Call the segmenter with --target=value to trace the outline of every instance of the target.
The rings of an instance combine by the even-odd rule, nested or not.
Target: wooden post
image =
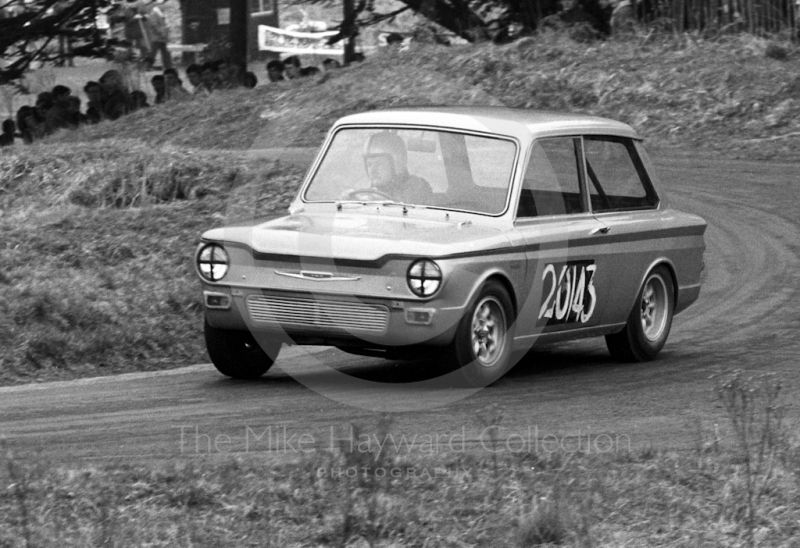
[[[238,69],[238,74],[243,75],[247,70],[248,38],[247,40],[248,20],[248,4],[247,0],[230,0],[230,5],[229,40],[231,48],[231,61]]]
[[[344,47],[343,64],[347,65],[353,61],[355,54],[355,37],[353,36],[354,24],[351,20],[354,13],[354,7],[353,0],[343,0],[343,23],[349,27],[341,29],[348,34],[344,42]]]

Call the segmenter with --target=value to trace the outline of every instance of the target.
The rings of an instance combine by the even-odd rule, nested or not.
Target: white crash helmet
[[[393,170],[396,175],[404,175],[407,171],[407,153],[405,143],[401,137],[394,133],[387,131],[382,131],[371,136],[365,144],[363,152],[364,161],[371,157],[389,157],[392,162]]]

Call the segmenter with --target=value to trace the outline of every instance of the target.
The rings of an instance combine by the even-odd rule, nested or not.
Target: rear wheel
[[[507,291],[498,281],[489,280],[482,288],[475,302],[461,320],[451,348],[461,383],[473,387],[487,386],[502,377],[509,370],[512,345],[512,331],[514,319],[513,307]]]
[[[621,332],[606,336],[607,347],[614,358],[625,361],[640,362],[654,359],[666,342],[671,326],[674,309],[674,286],[673,279],[668,269],[663,266],[658,266],[649,272],[637,297],[636,303],[628,318],[625,328]]]
[[[214,328],[206,320],[204,331],[207,350],[215,367],[224,375],[239,379],[255,379],[266,373],[273,364],[281,348],[281,341],[261,341],[265,348],[259,343],[249,331],[230,330]]]

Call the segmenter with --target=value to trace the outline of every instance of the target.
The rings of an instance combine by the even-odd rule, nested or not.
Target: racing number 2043
[[[543,272],[543,290],[544,300],[540,308],[538,319],[540,324],[571,323],[577,322],[586,323],[591,317],[595,309],[597,298],[593,281],[596,270],[596,264],[592,261],[574,261],[559,265],[547,264]]]

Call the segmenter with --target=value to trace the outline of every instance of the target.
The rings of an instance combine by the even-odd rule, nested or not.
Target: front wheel
[[[451,349],[461,384],[472,387],[484,387],[496,381],[509,370],[513,337],[514,309],[507,291],[498,281],[490,280],[482,288],[475,302],[461,320]]]
[[[653,360],[665,344],[670,331],[674,309],[674,288],[673,279],[668,269],[663,266],[658,266],[649,272],[639,293],[634,307],[629,316],[625,327],[621,332],[606,336],[606,343],[612,357],[623,361],[636,362]]]
[[[261,341],[265,348],[259,343],[249,331],[230,330],[214,328],[206,320],[204,330],[207,351],[215,367],[224,375],[238,379],[253,379],[258,378],[265,374],[273,364],[281,348],[281,342],[273,340]]]

